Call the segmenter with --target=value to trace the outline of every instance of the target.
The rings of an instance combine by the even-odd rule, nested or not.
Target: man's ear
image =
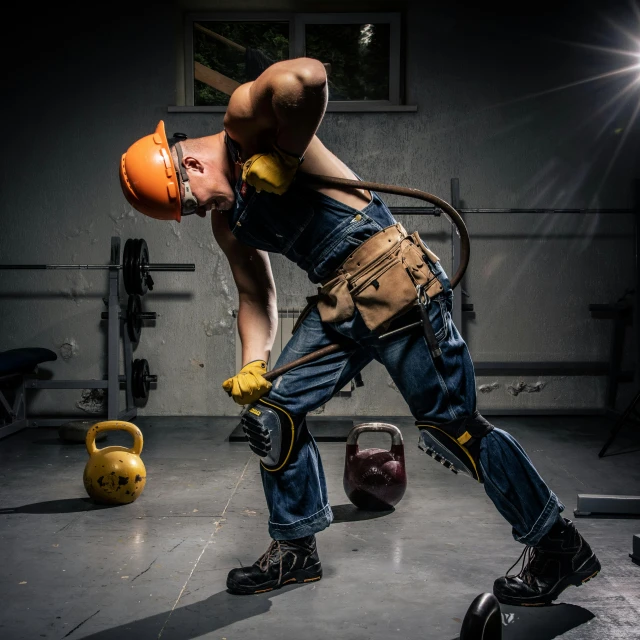
[[[192,172],[199,173],[204,173],[204,164],[198,159],[192,156],[183,156],[183,164],[187,170]]]

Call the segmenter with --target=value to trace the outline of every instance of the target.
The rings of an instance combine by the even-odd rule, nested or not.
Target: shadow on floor
[[[249,597],[233,595],[226,591],[220,592],[204,600],[169,611],[84,636],[80,630],[82,624],[66,635],[87,640],[137,640],[141,638],[156,638],[161,632],[163,640],[192,640],[246,619],[267,613],[271,608],[271,599],[304,585],[296,585],[269,593]],[[551,640],[595,618],[591,612],[581,607],[568,604],[561,604],[548,607],[530,608],[502,606],[504,640]],[[93,618],[95,613],[85,620]]]
[[[503,640],[550,640],[561,636],[565,633],[586,623],[595,617],[593,613],[586,609],[576,605],[568,604],[559,604],[545,607],[515,607],[501,604],[501,609],[503,621]]]
[[[331,508],[334,515],[334,519],[333,524],[337,524],[347,522],[352,522],[373,519],[383,517],[392,513],[396,510],[392,509],[384,511],[364,511],[359,509],[350,503],[333,506]]]
[[[242,620],[267,613],[271,608],[271,598],[303,586],[299,585],[284,588],[270,593],[251,596],[239,596],[230,594],[226,591],[220,592],[204,600],[177,608],[173,612],[169,611],[83,636],[80,625],[73,632],[68,634],[72,639],[97,640],[139,640],[143,638],[157,638],[162,631],[162,640],[189,640],[201,637]],[[94,613],[87,620],[93,617]]]
[[[604,458],[633,453],[640,451],[640,446],[635,446],[631,447],[627,447],[620,450],[611,452],[612,451],[607,451],[605,455],[603,456]]]
[[[81,512],[112,508],[121,505],[100,505],[95,503],[88,497],[86,498],[80,498],[64,499],[41,502],[15,507],[0,508],[0,515],[20,513],[37,514],[51,514]]]

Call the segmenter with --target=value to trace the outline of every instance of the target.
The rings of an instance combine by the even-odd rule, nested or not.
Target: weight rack
[[[138,375],[134,375],[132,333],[134,338],[136,333],[130,326],[131,309],[137,311],[138,337],[140,324],[143,319],[155,319],[156,313],[142,313],[138,297],[153,288],[153,282],[149,276],[148,271],[195,271],[195,264],[148,264],[148,251],[144,240],[128,240],[125,248],[122,265],[120,261],[121,239],[115,235],[111,240],[111,252],[109,265],[0,265],[4,269],[104,269],[109,271],[109,296],[103,300],[108,310],[100,315],[107,323],[107,379],[43,380],[32,374],[25,374],[21,384],[16,389],[17,396],[14,405],[21,406],[23,418],[12,423],[5,434],[0,426],[0,437],[27,427],[50,427],[59,426],[78,417],[40,418],[28,419],[24,392],[28,389],[107,389],[107,413],[90,415],[97,420],[118,420],[129,421],[137,416],[135,401],[134,384],[142,385],[148,390],[151,384],[157,382],[157,376],[149,375],[147,360],[135,361],[140,364]],[[129,297],[137,297],[134,305],[129,304],[126,313],[120,307],[120,273],[122,269],[126,289],[133,287]],[[144,255],[144,260],[128,265],[124,259],[136,255],[135,251]],[[124,375],[120,375],[120,335],[122,335],[124,356]],[[120,392],[123,382],[125,391],[125,407],[120,409]]]

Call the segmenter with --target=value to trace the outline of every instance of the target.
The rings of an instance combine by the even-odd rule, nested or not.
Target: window
[[[276,21],[203,21],[193,22],[193,104],[197,106],[227,106],[230,95],[238,85],[255,79],[262,71],[275,62],[289,58],[289,23]]]
[[[329,110],[416,110],[401,104],[400,13],[292,14],[189,14],[186,21],[185,54],[186,105],[191,110],[224,111],[232,93],[238,85],[254,79],[271,64],[281,60],[305,56],[315,58],[323,62],[327,71],[329,90]]]
[[[391,23],[371,17],[362,16],[354,22],[346,22],[342,17],[327,17],[320,15],[304,23],[300,31],[303,41],[303,50],[308,57],[316,58],[328,64],[329,101],[383,100],[395,104],[399,103],[399,85],[391,87],[392,66],[391,43]],[[394,81],[399,79],[399,69],[393,69]]]
[[[328,64],[327,75],[329,87],[329,100],[335,102],[373,102],[400,105],[400,15],[392,13],[334,14],[313,13],[300,15],[296,21],[296,38],[300,53]]]

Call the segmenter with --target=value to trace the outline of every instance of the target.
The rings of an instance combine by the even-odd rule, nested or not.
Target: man
[[[238,330],[242,341],[243,369],[222,385],[238,404],[247,406],[242,419],[252,450],[261,457],[261,473],[270,515],[269,531],[273,541],[263,556],[251,566],[230,571],[227,588],[237,594],[260,593],[291,583],[318,581],[323,574],[314,536],[333,522],[322,464],[316,443],[306,428],[305,414],[325,403],[374,358],[384,365],[404,397],[419,427],[421,447],[446,466],[482,482],[489,497],[512,527],[514,538],[526,545],[521,572],[496,579],[493,591],[501,602],[516,605],[550,604],[568,585],[579,585],[599,573],[600,563],[573,523],[560,515],[565,508],[544,482],[519,444],[507,433],[490,425],[477,411],[474,369],[465,343],[451,320],[452,289],[438,259],[415,234],[408,235],[376,193],[355,189],[313,188],[305,182],[304,173],[356,179],[352,171],[325,147],[315,134],[326,110],[327,83],[324,65],[313,59],[303,58],[275,63],[254,80],[235,89],[224,119],[224,131],[191,141],[179,133],[170,145],[161,122],[154,133],[139,140],[123,155],[120,170],[122,189],[130,204],[146,215],[170,221],[194,213],[202,217],[210,210],[213,234],[229,261],[239,294]],[[276,292],[267,253],[282,253],[306,271],[312,282],[321,284],[315,305],[310,308],[280,356],[276,367],[338,341],[344,348],[317,361],[293,369],[270,384],[264,377],[277,326]],[[423,327],[382,340],[379,335],[407,324],[422,310]]]

